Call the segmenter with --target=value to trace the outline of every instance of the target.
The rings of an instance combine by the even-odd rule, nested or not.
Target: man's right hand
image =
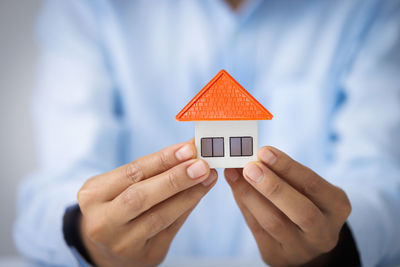
[[[161,263],[168,251],[171,241],[190,213],[205,194],[212,188],[217,178],[217,173],[214,169],[210,170],[208,164],[203,160],[195,159],[196,149],[192,142],[173,145],[153,154],[145,156],[109,172],[89,179],[80,190],[78,194],[79,205],[82,212],[80,227],[82,239],[92,259],[97,266],[152,266]]]

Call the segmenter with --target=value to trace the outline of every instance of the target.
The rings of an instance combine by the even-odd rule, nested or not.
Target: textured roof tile
[[[179,121],[200,121],[223,120],[270,120],[274,116],[253,97],[235,80],[224,70],[222,70],[176,115],[176,119]]]

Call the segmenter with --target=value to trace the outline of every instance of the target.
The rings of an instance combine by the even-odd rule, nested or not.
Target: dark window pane
[[[223,138],[213,138],[213,156],[216,157],[223,157],[224,155],[224,143]]]
[[[253,138],[251,137],[243,137],[242,140],[242,156],[252,156],[253,154]]]
[[[230,156],[241,156],[241,142],[240,137],[231,137],[230,140]]]
[[[212,139],[210,138],[202,138],[201,141],[201,156],[204,157],[212,157]]]

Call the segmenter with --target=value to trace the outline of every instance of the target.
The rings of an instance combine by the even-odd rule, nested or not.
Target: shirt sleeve
[[[118,165],[118,141],[122,131],[121,114],[116,108],[117,91],[115,84],[101,39],[101,30],[98,24],[99,20],[100,6],[89,6],[98,4],[102,1],[82,1],[49,1],[44,6],[40,15],[37,29],[40,51],[37,86],[34,92],[33,114],[36,136],[38,159],[38,169],[23,180],[19,189],[17,218],[14,228],[14,238],[16,246],[22,255],[41,264],[69,266],[79,264],[75,256],[64,240],[62,229],[62,218],[67,207],[77,202],[77,191],[88,178],[111,169]]]
[[[333,155],[334,163],[330,168],[327,175],[346,191],[352,204],[352,212],[348,221],[357,244],[363,266],[372,266],[390,264],[400,259],[400,127],[400,1],[375,1],[380,3],[374,11],[375,13],[367,23],[367,27],[358,40],[356,52],[354,59],[341,85],[345,96],[340,109],[335,116],[333,127],[334,132],[337,137],[333,147]]]

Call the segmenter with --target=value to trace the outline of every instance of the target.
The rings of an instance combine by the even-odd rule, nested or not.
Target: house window
[[[211,138],[201,138],[201,156],[204,157],[224,157],[224,138],[222,137],[213,137]]]
[[[231,157],[238,156],[252,156],[253,154],[253,138],[251,137],[230,137],[230,155]]]

